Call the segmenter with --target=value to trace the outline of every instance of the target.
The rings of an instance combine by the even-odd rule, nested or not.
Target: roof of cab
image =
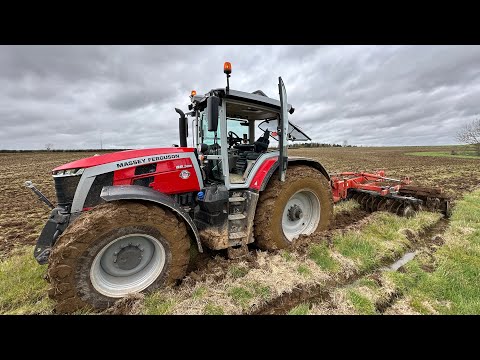
[[[205,101],[212,92],[221,92],[225,98],[237,100],[260,105],[268,107],[273,107],[280,110],[280,101],[275,99],[270,98],[267,96],[262,95],[259,93],[265,94],[260,90],[255,91],[255,93],[251,93],[230,89],[229,90],[228,95],[225,95],[227,89],[223,88],[219,88],[217,89],[213,89],[208,93],[204,95],[195,95],[193,98],[193,102],[201,103],[201,102]],[[287,111],[291,112],[292,105],[288,103],[288,107]]]

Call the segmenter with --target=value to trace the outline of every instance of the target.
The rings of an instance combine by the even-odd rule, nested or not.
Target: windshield
[[[312,139],[302,131],[298,126],[293,124],[294,123],[289,122],[288,133],[288,140],[295,141],[305,141]],[[266,120],[259,124],[258,128],[264,131],[269,130],[271,137],[278,141],[277,129],[278,127],[278,119],[272,120]]]
[[[200,117],[202,126],[202,133],[201,137],[203,137],[203,143],[209,145],[213,145],[215,141],[214,131],[208,131],[208,120],[206,114],[206,112],[202,112]],[[217,136],[216,143],[220,145],[221,143],[220,135],[221,133],[221,122],[219,118],[217,133]]]

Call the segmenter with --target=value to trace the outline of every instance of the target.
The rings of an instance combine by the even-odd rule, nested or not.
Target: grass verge
[[[460,158],[463,159],[475,159],[480,160],[480,156],[475,153],[477,152],[473,151],[467,151],[459,152],[455,154],[450,153],[452,152],[444,151],[438,151],[434,152],[415,152],[405,153],[405,155],[419,156],[434,157]]]
[[[479,284],[480,274],[480,189],[465,196],[465,198],[457,203],[449,227],[444,235],[446,242],[433,256],[433,260],[429,260],[429,264],[425,264],[426,258],[415,259],[405,266],[406,273],[393,272],[388,274],[389,277],[401,291],[404,295],[403,304],[398,305],[398,309],[407,309],[407,312],[433,314],[480,314],[480,288]],[[434,269],[427,267],[434,263]]]
[[[337,235],[333,238],[333,242],[335,250],[345,257],[353,260],[361,272],[367,272],[379,266],[384,262],[395,259],[402,255],[411,243],[406,234],[406,229],[411,234],[417,235],[425,228],[432,225],[441,218],[441,214],[426,212],[421,212],[412,218],[404,218],[388,213],[382,212],[378,212],[371,215],[375,218],[361,230],[350,231],[346,233]]]
[[[42,314],[51,313],[53,307],[53,303],[47,296],[48,283],[43,278],[46,272],[47,265],[39,266],[36,262],[33,256],[33,247],[19,249],[18,251],[7,259],[0,261],[0,314]]]

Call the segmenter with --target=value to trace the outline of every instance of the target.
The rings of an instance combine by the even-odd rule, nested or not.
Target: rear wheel
[[[189,261],[190,240],[184,223],[178,220],[174,214],[153,204],[146,204],[131,202],[116,202],[100,206],[87,213],[82,214],[66,231],[59,239],[50,256],[48,275],[52,286],[48,296],[57,301],[56,310],[61,313],[70,312],[86,306],[98,309],[103,309],[111,305],[117,300],[131,293],[147,292],[172,283],[184,277]]]
[[[328,228],[329,223],[333,213],[333,200],[329,182],[321,172],[309,166],[300,165],[290,167],[287,171],[287,178],[285,182],[280,181],[276,173],[272,177],[265,191],[261,193],[255,216],[255,237],[259,247],[266,250],[271,250],[285,248],[291,245],[301,235],[309,235]]]

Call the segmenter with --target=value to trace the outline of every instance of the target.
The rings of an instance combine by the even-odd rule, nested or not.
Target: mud
[[[446,242],[442,235],[447,229],[449,222],[447,218],[442,217],[442,218],[430,227],[420,234],[420,242],[422,245],[417,246],[414,253],[420,253],[427,254],[431,259],[433,263],[426,264],[422,264],[421,268],[425,271],[429,272],[433,272],[435,268],[433,261],[433,253]],[[388,298],[376,304],[376,309],[378,313],[383,314],[391,307],[392,307],[397,300],[403,297],[403,294],[397,289],[394,293],[390,294]],[[392,270],[403,272],[404,271],[403,267],[408,261]],[[391,265],[392,268],[398,261]],[[382,286],[381,282],[379,285]],[[410,262],[413,258],[409,260]]]
[[[152,236],[164,242],[164,246],[168,246],[170,266],[167,272],[163,271],[158,277],[146,290],[151,291],[165,285],[172,285],[178,280],[185,276],[189,260],[190,241],[184,223],[179,221],[172,212],[160,208],[150,203],[136,203],[120,201],[101,205],[79,216],[71,226],[60,237],[50,256],[48,268],[48,275],[51,287],[48,292],[49,297],[56,301],[55,309],[56,313],[70,313],[84,307],[91,307],[97,309],[106,309],[112,305],[112,298],[103,295],[96,291],[91,282],[90,277],[91,263],[100,250],[113,240],[127,233],[134,233],[138,231]]]
[[[323,230],[327,230],[333,215],[333,200],[329,188],[329,183],[325,177],[317,170],[304,165],[295,165],[290,167],[290,174],[288,181],[282,182],[274,175],[265,191],[260,194],[257,210],[255,216],[254,236],[258,246],[264,250],[275,250],[289,247],[291,243],[286,237],[283,232],[281,223],[284,209],[291,196],[301,190],[308,189],[314,193],[319,200],[321,209],[320,220],[317,229]]]
[[[52,202],[56,200],[53,181],[51,177],[51,170],[55,167],[68,162],[94,155],[94,153],[34,152],[32,153],[0,153],[0,203],[2,207],[0,214],[0,259],[8,256],[14,248],[35,243],[49,215],[49,209],[37,200],[36,196],[23,185],[25,180],[31,180]],[[416,186],[441,187],[453,200],[452,204],[466,192],[470,192],[480,185],[480,161],[472,159],[464,159],[410,156],[403,154],[412,151],[436,151],[436,148],[413,148],[332,148],[294,149],[290,150],[291,155],[304,156],[319,160],[329,172],[354,171],[385,169],[388,176],[394,177],[411,176]],[[439,147],[438,150],[445,150],[449,147]]]
[[[211,249],[224,249],[229,246],[228,237],[228,228],[226,227],[222,229],[208,228],[200,230],[199,233],[201,240],[202,244],[205,245],[203,248],[207,247]]]
[[[252,269],[260,267],[257,261],[257,255],[255,251],[249,251],[246,255],[236,259],[228,259],[227,250],[213,251],[215,250],[204,249],[204,254],[199,254],[192,259],[187,270],[187,276],[177,284],[180,286],[188,285],[187,286],[193,285],[197,282],[204,281],[208,279],[214,280],[216,282],[223,280],[227,276],[229,267],[240,262],[248,264],[248,268]],[[255,246],[249,246],[250,250],[255,250]]]
[[[2,207],[0,214],[0,259],[7,257],[17,247],[34,244],[49,215],[49,209],[37,200],[33,193],[23,186],[24,180],[30,180],[51,200],[55,203],[55,195],[51,172],[54,167],[67,162],[93,155],[88,153],[0,153],[0,203]],[[291,154],[317,159],[327,168],[328,172],[355,171],[374,171],[378,169],[385,169],[388,176],[400,178],[406,175],[411,176],[417,186],[440,187],[453,199],[452,204],[465,193],[478,188],[480,181],[480,162],[472,159],[441,158],[408,156],[403,153],[411,151],[437,151],[431,148],[320,148],[316,149],[292,149]],[[212,252],[207,250],[205,254],[201,254],[189,265],[184,283],[194,282],[212,278],[220,282],[228,273],[229,266],[239,261],[247,261],[249,268],[256,268],[256,252],[251,250],[245,259],[229,260],[225,250]],[[275,308],[274,313],[284,313],[304,299],[328,301],[327,293],[342,285],[342,280],[346,285],[359,278],[363,274],[356,274],[348,278],[332,283],[330,287],[302,289],[293,290],[290,296],[273,300],[262,310],[268,314],[268,306]],[[337,214],[329,229],[312,237],[308,242],[316,242],[329,241],[333,231],[347,231],[361,227],[372,219],[367,212],[358,210]],[[446,222],[438,228],[430,229],[430,233],[417,236],[413,233],[405,233],[412,242],[412,249],[425,249],[432,252],[445,243],[441,234],[449,222]],[[295,251],[304,252],[307,239],[303,239],[304,245],[300,240]],[[423,265],[426,271],[433,271],[434,265]],[[388,309],[389,304],[378,304],[380,310]],[[250,244],[249,248],[255,248],[255,244]],[[373,276],[376,273],[363,275]],[[396,296],[391,301],[395,302]]]
[[[131,294],[115,302],[114,305],[105,310],[100,314],[111,315],[136,315],[140,314],[143,308],[144,294],[134,293],[136,294]]]
[[[293,289],[291,293],[285,293],[269,302],[252,313],[258,315],[285,314],[298,305],[305,302],[314,303],[326,303],[329,308],[334,307],[332,297],[333,293],[336,289],[348,286],[353,284],[362,277],[367,277],[376,281],[379,286],[383,286],[380,273],[400,260],[396,258],[392,265],[391,259],[385,258],[373,272],[359,272],[347,277],[341,273],[339,278],[332,280],[328,280],[325,284]],[[430,251],[438,246],[437,243],[441,233],[443,233],[448,225],[448,219],[442,218],[419,234],[416,242],[412,244],[412,254],[416,250],[418,251],[426,249]],[[376,306],[378,312],[382,313],[388,309],[401,295],[399,292],[395,292],[389,295],[387,299],[381,300]],[[363,219],[358,222],[349,226],[355,228],[364,225],[366,219]],[[398,266],[397,271],[402,271],[402,267]]]

